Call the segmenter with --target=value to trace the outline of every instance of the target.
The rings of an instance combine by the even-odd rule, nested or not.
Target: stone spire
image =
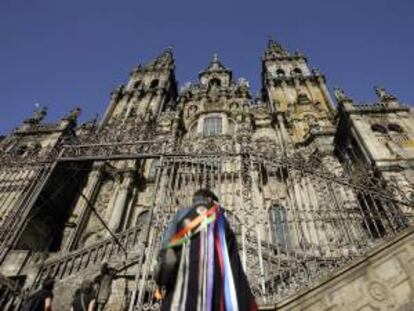
[[[172,46],[169,46],[158,56],[143,67],[146,69],[164,69],[169,68],[174,66],[174,63],[173,50]]]
[[[264,53],[264,59],[271,59],[277,57],[289,57],[290,55],[289,51],[285,49],[282,45],[277,42],[270,36],[268,40],[267,46]]]
[[[223,62],[220,61],[218,53],[214,52],[213,55],[212,59],[210,62],[210,63],[207,68],[202,71],[201,71],[200,75],[205,73],[209,73],[216,72],[221,73],[225,72],[227,73],[231,73],[231,70],[230,70],[221,63]]]
[[[208,67],[199,73],[199,77],[202,84],[209,84],[211,80],[220,81],[219,84],[223,86],[225,85],[229,85],[232,79],[232,72],[230,69],[223,65],[219,58],[218,53],[213,53],[213,57],[208,66]]]

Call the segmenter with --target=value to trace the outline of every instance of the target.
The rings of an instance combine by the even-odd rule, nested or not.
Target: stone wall
[[[277,305],[275,310],[292,311],[306,310],[313,311],[344,310],[356,311],[381,310],[390,310],[405,311],[414,310],[414,229],[403,232],[395,238],[377,248],[368,255],[358,261],[354,262],[334,275],[314,286],[309,290],[300,292],[286,301]]]

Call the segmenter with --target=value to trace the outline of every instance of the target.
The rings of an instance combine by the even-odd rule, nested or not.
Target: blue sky
[[[260,58],[269,34],[291,50],[299,49],[307,55],[311,66],[318,66],[327,77],[330,90],[337,85],[342,86],[350,96],[359,101],[374,100],[373,85],[378,84],[384,86],[406,103],[414,104],[413,80],[414,30],[414,1],[356,0],[339,1],[305,0],[206,1],[188,0],[164,1],[116,0],[70,0],[0,0],[0,133],[5,134],[33,112],[36,102],[49,106],[48,122],[59,119],[75,106],[83,106],[82,121],[92,118],[97,113],[103,113],[108,103],[110,91],[117,85],[126,82],[131,69],[140,62],[146,62],[168,46],[173,44],[179,83],[196,80],[198,72],[207,65],[213,52],[217,51],[225,64],[232,69],[235,77],[246,77],[251,83],[253,93],[257,93],[260,83]]]

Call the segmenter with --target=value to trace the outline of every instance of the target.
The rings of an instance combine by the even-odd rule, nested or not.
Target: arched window
[[[210,80],[209,85],[211,87],[219,87],[221,86],[221,82],[220,79],[216,78],[214,78]]]
[[[308,96],[306,95],[308,94],[301,93],[299,95],[298,93],[297,100],[299,104],[306,104],[310,102],[310,100]]]
[[[300,68],[294,68],[292,72],[292,75],[296,76],[301,75],[302,75],[302,72]]]
[[[278,69],[276,72],[277,77],[284,77],[285,75],[285,71],[282,69]]]
[[[388,132],[387,128],[384,126],[380,124],[375,123],[377,124],[372,124],[371,126],[371,130],[375,132],[378,132],[383,134],[387,134]]]
[[[133,86],[134,89],[138,89],[141,84],[141,80],[139,80],[135,82]]]
[[[403,133],[404,131],[402,127],[398,124],[394,123],[389,123],[388,126],[388,130],[391,131],[397,132],[399,133]]]
[[[159,83],[159,80],[158,79],[154,79],[154,81],[153,79],[150,85],[150,88],[153,89],[157,87],[158,87]]]
[[[286,210],[285,208],[279,205],[273,205],[269,210],[269,220],[271,233],[272,243],[282,249],[287,249],[291,247],[291,235],[290,233]]]
[[[218,135],[222,134],[222,118],[220,117],[209,117],[205,118],[203,126],[203,132],[204,136],[209,136]]]

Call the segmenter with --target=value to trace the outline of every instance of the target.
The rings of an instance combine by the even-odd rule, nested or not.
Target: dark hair
[[[85,280],[81,283],[80,287],[79,292],[88,293],[92,293],[94,290],[93,286],[93,282],[89,280]]]
[[[51,290],[54,288],[55,280],[52,278],[46,278],[42,283],[42,289]]]
[[[202,203],[207,201],[207,199],[209,199],[213,201],[218,201],[218,199],[216,195],[210,190],[205,188],[204,188],[197,190],[193,195],[193,204]]]
[[[89,289],[93,287],[93,282],[89,280],[86,280],[82,281],[82,282],[80,286],[83,289]]]

